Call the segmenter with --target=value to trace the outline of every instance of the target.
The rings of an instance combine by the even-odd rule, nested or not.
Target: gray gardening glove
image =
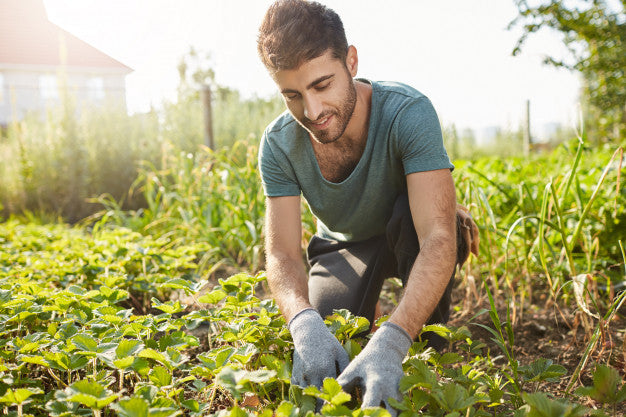
[[[388,403],[388,398],[392,397],[400,401],[402,397],[399,391],[399,382],[403,375],[402,362],[412,344],[412,339],[406,331],[396,324],[389,322],[385,322],[379,328],[363,350],[358,354],[337,380],[345,391],[350,392],[357,385],[364,389],[362,407],[384,406],[392,416],[397,416],[397,411]]]
[[[310,308],[300,312],[290,320],[288,327],[292,335],[294,346],[293,363],[291,383],[304,387],[311,385],[321,388],[324,379],[328,377],[336,378],[348,365],[350,361],[349,356],[337,339],[328,329],[319,313],[314,309]]]

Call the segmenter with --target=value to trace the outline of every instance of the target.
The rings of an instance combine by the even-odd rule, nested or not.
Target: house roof
[[[0,0],[0,65],[5,64],[37,66],[59,66],[65,63],[68,68],[76,67],[108,69],[128,72],[132,69],[76,37],[48,20],[43,0]]]

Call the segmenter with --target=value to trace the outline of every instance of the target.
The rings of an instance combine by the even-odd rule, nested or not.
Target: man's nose
[[[317,121],[319,117],[322,113],[323,106],[321,100],[313,95],[309,95],[304,98],[304,114],[306,118],[312,121]]]

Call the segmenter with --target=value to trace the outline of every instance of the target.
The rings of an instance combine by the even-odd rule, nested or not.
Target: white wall
[[[88,106],[101,106],[107,102],[126,107],[125,92],[125,72],[114,70],[104,71],[97,69],[68,69],[64,75],[52,67],[45,68],[10,66],[0,64],[0,125],[6,125],[13,120],[21,120],[28,112],[43,112],[47,107],[59,104],[59,93],[53,94],[55,82],[57,90],[63,85],[62,79],[65,78],[68,92],[75,98],[79,109]],[[43,84],[49,86],[48,91],[42,91],[42,79],[48,80]],[[41,95],[51,96],[46,102]],[[98,86],[102,86],[102,91],[98,91]]]

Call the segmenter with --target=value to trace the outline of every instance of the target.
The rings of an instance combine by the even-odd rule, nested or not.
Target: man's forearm
[[[308,296],[308,279],[304,263],[300,260],[296,260],[287,256],[273,255],[269,255],[267,261],[267,280],[273,297],[277,303],[287,322],[296,314],[306,308],[311,307]]]
[[[456,251],[456,235],[455,230],[448,230],[444,229],[433,233],[429,238],[420,243],[420,252],[410,272],[402,299],[390,317],[390,321],[399,325],[407,331],[411,337],[415,338],[436,307],[444,292],[455,267]]]

